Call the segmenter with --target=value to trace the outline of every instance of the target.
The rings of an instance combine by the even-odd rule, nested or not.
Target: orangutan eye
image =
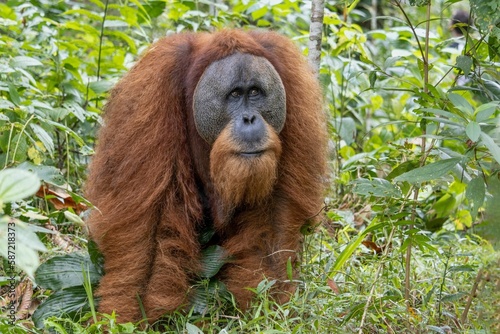
[[[235,98],[239,98],[241,95],[241,91],[240,89],[236,89],[234,90],[230,93],[231,98],[232,97]]]
[[[250,89],[249,94],[249,96],[255,96],[259,95],[260,92],[259,89],[255,88],[251,88],[253,89]]]

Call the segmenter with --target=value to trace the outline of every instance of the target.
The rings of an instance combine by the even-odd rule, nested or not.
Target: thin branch
[[[476,291],[481,280],[483,275],[483,268],[481,268],[478,273],[477,275],[471,291],[468,297],[466,305],[463,312],[461,316],[461,323],[464,324],[467,318],[468,312],[472,303],[472,301],[476,294]]]
[[[105,5],[103,17],[101,25],[101,29],[99,39],[98,59],[97,70],[97,81],[101,80],[100,79],[101,62],[102,50],[102,46],[104,34],[104,27],[107,15],[108,6],[109,0],[106,0]],[[98,104],[99,100],[97,98],[96,100],[96,108],[98,108]]]
[[[324,8],[324,0],[313,0],[312,3],[311,16],[310,33],[308,46],[309,50],[308,60],[311,67],[315,76],[318,77],[319,75],[321,52],[322,32],[323,28]]]

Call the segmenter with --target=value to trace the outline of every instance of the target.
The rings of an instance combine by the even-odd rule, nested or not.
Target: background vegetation
[[[500,176],[500,35],[499,2],[476,0],[326,1],[320,80],[323,86],[331,136],[331,188],[326,198],[323,223],[306,236],[299,288],[289,303],[279,306],[266,299],[266,292],[274,282],[263,282],[255,292],[258,296],[253,308],[245,314],[233,309],[221,294],[206,288],[210,295],[189,315],[175,314],[151,328],[115,324],[114,315],[96,316],[91,291],[100,278],[99,263],[88,241],[83,221],[89,205],[81,195],[87,163],[91,157],[105,95],[148,46],[163,35],[188,30],[199,31],[233,27],[274,29],[292,38],[307,54],[310,2],[283,0],[257,1],[145,1],[141,0],[99,1],[8,0],[0,4],[0,209],[0,253],[4,262],[0,271],[0,332],[112,333],[137,332],[237,333],[244,332],[283,333],[390,333],[455,332],[494,333],[500,331]],[[464,36],[453,35],[450,28],[453,12],[471,9],[471,28],[459,24]],[[40,262],[68,253],[72,255],[50,260],[35,273]],[[16,252],[8,252],[15,243]]]

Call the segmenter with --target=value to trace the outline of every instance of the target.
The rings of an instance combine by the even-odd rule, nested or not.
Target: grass
[[[213,294],[209,303],[211,309],[205,314],[184,314],[178,313],[166,316],[162,321],[146,328],[141,324],[117,324],[114,316],[88,313],[78,323],[69,319],[53,317],[46,321],[46,327],[52,327],[51,332],[60,333],[273,333],[444,333],[450,332],[477,333],[497,333],[500,329],[500,256],[489,244],[474,236],[452,232],[443,232],[431,235],[431,244],[435,250],[416,248],[413,253],[411,278],[412,282],[411,303],[409,307],[404,298],[404,251],[401,247],[397,233],[386,253],[375,254],[372,244],[361,245],[339,271],[332,271],[334,262],[346,245],[355,235],[350,228],[332,228],[332,223],[326,223],[313,234],[306,237],[300,279],[297,290],[288,303],[280,306],[268,298],[267,292],[272,283],[264,281],[256,290],[256,300],[248,311],[242,312],[236,309],[232,300],[227,301]],[[8,328],[9,333],[41,333],[45,331],[33,329],[29,319],[17,323],[15,327]],[[470,293],[474,293],[469,309],[465,312]],[[6,322],[0,325],[0,331],[6,332]],[[35,296],[42,297],[41,292],[36,290]],[[383,241],[384,237],[382,232],[378,240]]]

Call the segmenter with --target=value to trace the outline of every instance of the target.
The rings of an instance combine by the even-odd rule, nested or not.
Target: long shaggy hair
[[[210,173],[215,188],[222,202],[234,208],[241,204],[253,205],[264,199],[270,194],[277,179],[277,170],[279,158],[281,154],[281,144],[279,139],[274,130],[268,125],[269,138],[266,152],[261,156],[250,159],[242,158],[234,148],[239,146],[232,137],[229,127],[224,130],[216,140],[210,153]]]
[[[317,214],[321,206],[326,174],[326,127],[323,115],[320,89],[301,53],[289,39],[272,32],[245,32],[237,30],[227,30],[215,33],[186,33],[169,36],[153,44],[133,68],[113,89],[104,114],[104,125],[100,132],[86,187],[86,196],[96,207],[88,220],[91,236],[97,243],[105,258],[105,274],[96,293],[101,297],[100,311],[109,313],[116,309],[120,321],[141,320],[140,305],[142,301],[148,320],[155,320],[163,314],[187,305],[191,283],[201,269],[200,260],[201,246],[198,240],[199,231],[209,225],[214,227],[221,244],[232,260],[222,268],[218,276],[233,294],[241,307],[245,309],[253,295],[246,287],[255,287],[265,277],[278,280],[275,289],[278,300],[285,301],[287,295],[277,293],[293,291],[293,286],[287,282],[286,263],[290,260],[296,263],[301,241],[300,227]],[[193,92],[205,69],[212,63],[237,52],[265,57],[274,67],[282,80],[286,94],[286,123],[279,135],[268,126],[268,151],[254,162],[231,154],[238,145],[228,128],[224,129],[212,146],[206,143],[196,131],[193,114]]]

